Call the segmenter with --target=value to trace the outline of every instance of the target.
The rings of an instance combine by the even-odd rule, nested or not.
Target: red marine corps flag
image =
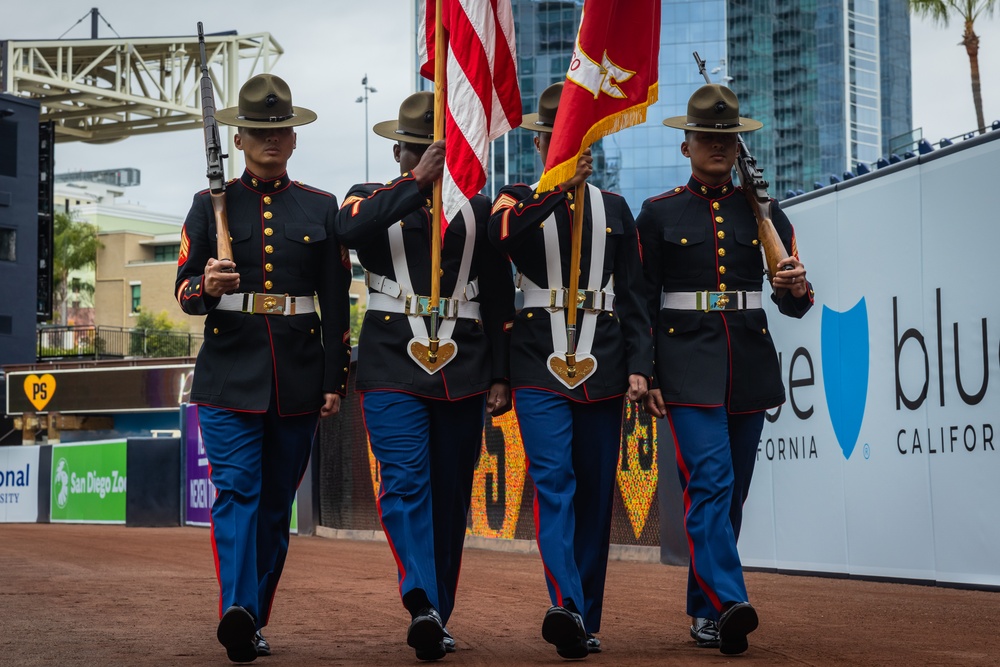
[[[579,155],[596,140],[625,128],[645,121],[647,107],[658,100],[658,61],[661,0],[585,0],[579,33],[560,100],[549,149],[546,167],[538,187],[539,192],[549,190],[574,176]]]
[[[445,81],[447,103],[445,114],[446,167],[443,179],[443,208],[442,231],[467,201],[486,185],[489,143],[521,123],[521,102],[517,79],[513,15],[510,0],[441,0],[441,18],[447,46]],[[433,80],[435,64],[435,0],[427,0],[419,20],[418,53],[421,75]]]

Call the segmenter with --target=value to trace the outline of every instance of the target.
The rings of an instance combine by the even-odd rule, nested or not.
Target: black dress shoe
[[[271,656],[271,649],[269,643],[259,630],[254,635],[254,640],[258,657],[261,656]]]
[[[587,639],[587,643],[588,653],[598,653],[602,651],[601,641],[592,634],[588,632]]]
[[[246,609],[235,605],[228,608],[220,621],[217,631],[217,637],[219,641],[226,649],[228,657],[232,662],[242,663],[254,661],[258,656],[255,640],[255,622],[253,617]]]
[[[698,617],[694,617],[692,626],[690,628],[691,637],[695,640],[698,647],[707,648],[720,648],[720,643],[718,625],[716,621],[706,618]]]
[[[747,602],[739,602],[734,604],[724,611],[719,620],[719,629],[720,649],[721,653],[729,655],[743,653],[748,649],[747,635],[756,629],[759,623],[757,614],[753,607]]]
[[[450,634],[446,628],[444,628],[444,635],[442,640],[446,653],[452,653],[456,652],[457,648],[455,640]]]
[[[407,644],[415,649],[417,659],[431,661],[445,657],[446,651],[444,640],[445,633],[442,620],[437,610],[429,607],[420,610],[413,618],[407,632]]]
[[[585,658],[589,654],[588,637],[581,616],[563,607],[553,606],[546,612],[542,626],[542,636],[548,643],[556,645],[557,654],[566,659],[578,659]]]

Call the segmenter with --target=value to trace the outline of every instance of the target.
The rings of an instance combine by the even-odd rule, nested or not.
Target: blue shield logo
[[[822,367],[827,405],[835,434],[845,458],[849,459],[857,443],[866,407],[869,372],[869,330],[866,303],[863,297],[856,305],[846,312],[838,312],[823,306],[821,329]]]

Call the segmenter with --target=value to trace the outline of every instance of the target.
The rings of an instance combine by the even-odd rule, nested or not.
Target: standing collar
[[[287,188],[291,182],[288,177],[286,172],[274,179],[265,179],[257,177],[248,170],[244,170],[240,180],[245,187],[259,193],[266,194],[280,191]]]
[[[705,184],[692,175],[686,187],[695,194],[703,198],[710,199],[719,199],[730,195],[735,191],[735,187],[731,179],[719,185],[713,186]]]

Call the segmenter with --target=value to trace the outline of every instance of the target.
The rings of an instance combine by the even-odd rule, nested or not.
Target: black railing
[[[203,341],[202,334],[102,326],[50,326],[37,329],[37,360],[76,358],[87,359],[109,359],[161,357],[195,357]]]

